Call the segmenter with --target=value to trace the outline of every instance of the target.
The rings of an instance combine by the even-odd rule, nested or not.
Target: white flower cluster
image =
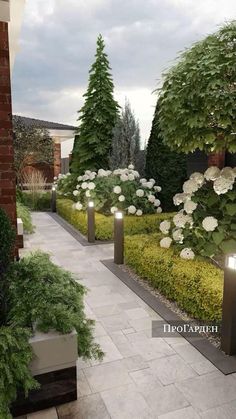
[[[140,177],[138,171],[134,170],[134,167],[131,163],[127,168],[117,169],[113,171],[109,170],[100,169],[96,172],[94,171],[86,170],[85,173],[77,178],[77,184],[72,192],[72,194],[79,200],[73,207],[80,211],[81,210],[86,209],[86,201],[84,197],[92,199],[96,199],[96,193],[101,193],[101,190],[97,186],[99,178],[106,178],[110,177],[114,180],[117,180],[117,184],[115,183],[112,190],[111,195],[114,205],[109,209],[113,215],[118,209],[122,209],[131,215],[141,216],[145,207],[150,209],[151,208],[158,213],[162,212],[160,200],[156,196],[157,193],[161,191],[161,187],[155,184],[155,179],[139,179]],[[131,190],[134,195],[133,203],[130,197]],[[136,189],[134,192],[134,188],[130,182],[134,182]],[[139,198],[143,198],[143,204],[141,204]]]

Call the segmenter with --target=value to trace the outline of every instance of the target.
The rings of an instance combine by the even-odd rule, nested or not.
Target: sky
[[[140,125],[142,145],[148,140],[157,96],[155,89],[161,85],[162,73],[173,65],[179,53],[196,41],[215,31],[225,22],[236,18],[236,7],[235,0],[26,0],[26,5],[20,41],[20,49],[16,57],[12,83],[13,91],[13,112],[21,115],[58,122],[77,125],[78,111],[83,104],[83,96],[87,87],[89,69],[94,60],[97,37],[99,33],[103,35],[115,85],[115,97],[122,107],[127,97]],[[63,155],[68,154],[72,146],[70,141],[63,149]]]

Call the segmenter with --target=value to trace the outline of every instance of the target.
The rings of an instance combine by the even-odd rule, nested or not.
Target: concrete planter
[[[36,332],[35,336],[30,339],[31,346],[35,355],[30,367],[33,374],[41,386],[39,390],[31,391],[26,400],[22,391],[18,393],[18,397],[11,410],[14,417],[44,409],[72,401],[77,399],[77,385],[76,362],[78,357],[77,346],[77,335],[75,331],[67,335],[63,335],[56,332],[52,332],[45,334],[40,332]]]

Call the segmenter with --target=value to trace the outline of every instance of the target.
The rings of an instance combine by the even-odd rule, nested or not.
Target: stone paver
[[[106,353],[103,362],[78,360],[78,401],[32,415],[28,415],[27,419],[106,419],[199,419],[236,419],[236,376],[225,376],[221,373],[194,348],[182,338],[151,338],[151,321],[160,317],[107,269],[99,260],[113,258],[113,244],[84,247],[59,225],[47,213],[33,213],[33,221],[36,226],[36,232],[25,240],[26,250],[39,249],[50,253],[53,261],[59,265],[73,272],[78,280],[89,289],[85,303],[85,309],[88,316],[96,321],[95,333],[96,339]]]

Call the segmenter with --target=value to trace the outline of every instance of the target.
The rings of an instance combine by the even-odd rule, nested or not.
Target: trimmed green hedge
[[[161,221],[173,217],[173,213],[164,213],[162,214],[150,214],[144,215],[140,217],[136,216],[126,216],[124,224],[125,234],[129,235],[151,233],[158,230],[158,227]],[[63,199],[61,198],[57,200],[57,210],[58,214],[79,230],[82,234],[87,235],[87,217],[85,212],[76,210],[72,208],[74,202],[68,199]],[[114,216],[106,216],[97,212],[95,215],[96,223],[96,239],[101,240],[107,240],[112,239],[113,233],[113,228]]]
[[[135,272],[150,283],[155,288],[168,298],[176,302],[180,308],[196,319],[203,320],[221,320],[221,310],[223,290],[223,272],[212,264],[204,259],[184,260],[174,254],[173,250],[160,248],[159,243],[160,236],[156,234],[150,235],[142,235],[130,236],[125,238],[125,256],[126,264],[133,268]]]

